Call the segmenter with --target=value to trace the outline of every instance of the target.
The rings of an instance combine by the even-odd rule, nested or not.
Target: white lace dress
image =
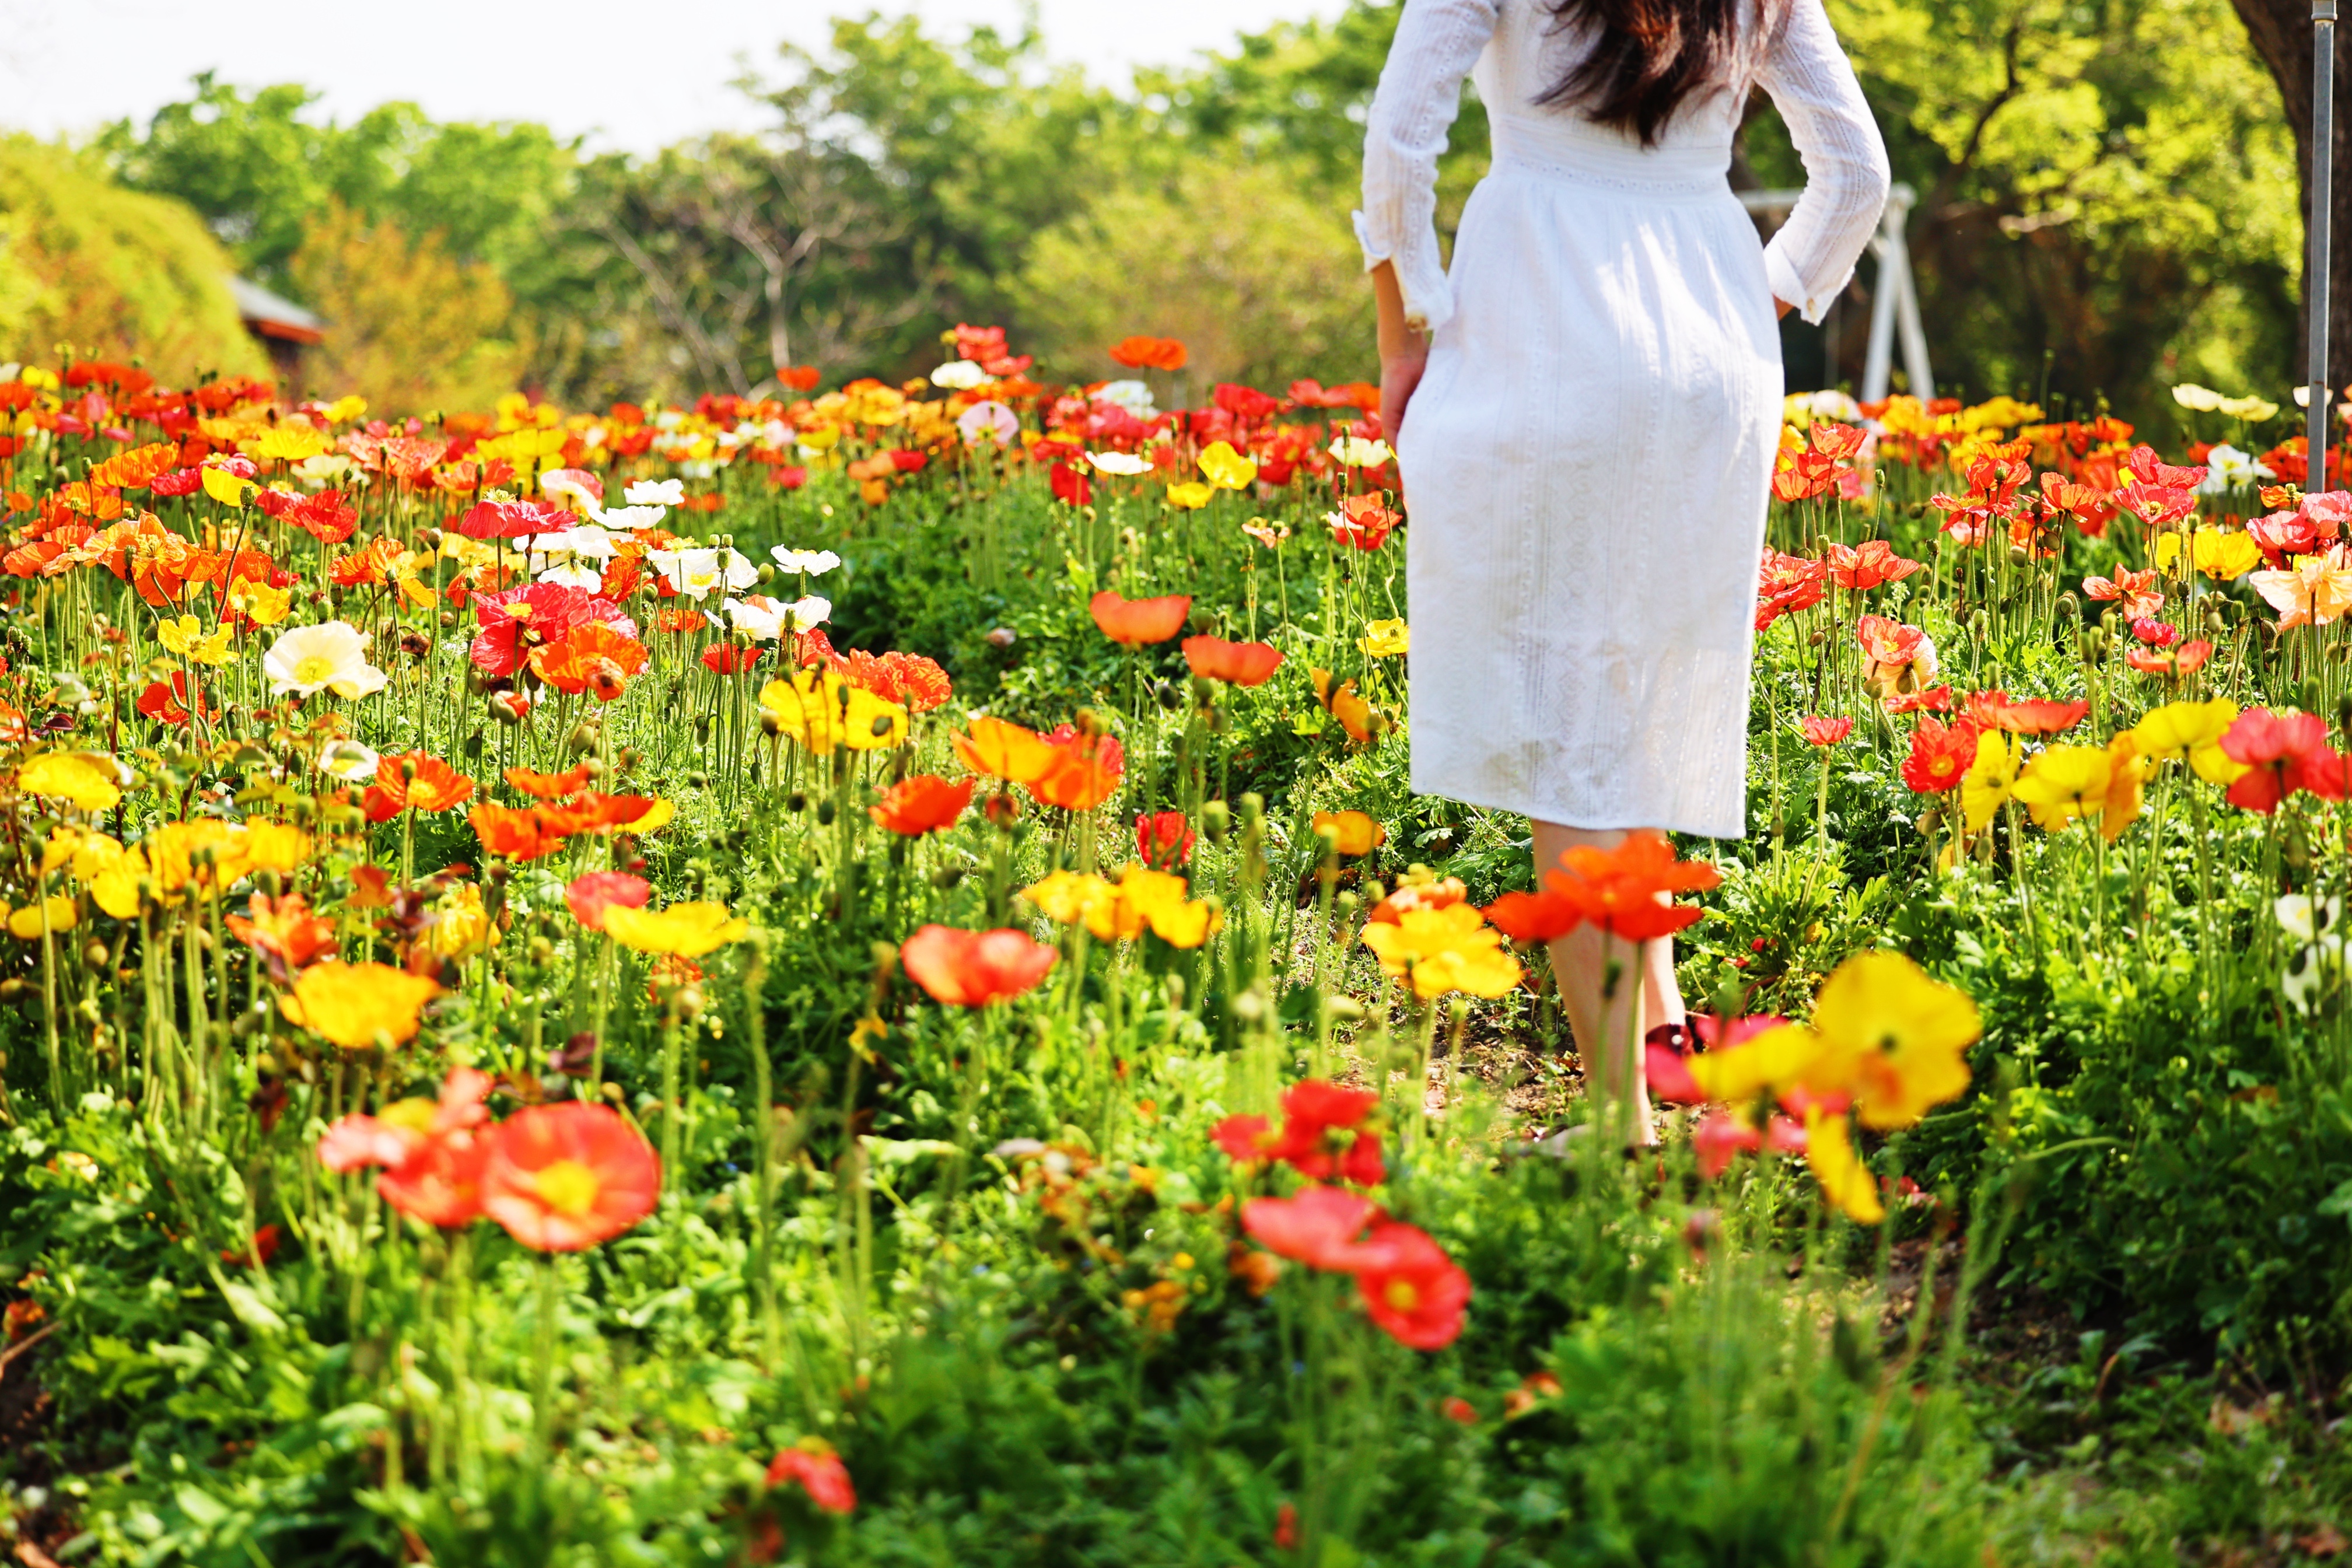
[[[1411,771],[1415,790],[1589,829],[1651,826],[1725,838],[1745,834],[1745,749],[1756,576],[1783,395],[1774,295],[1818,321],[1874,230],[1889,183],[1883,142],[1818,0],[1794,0],[1757,68],[1804,159],[1806,194],[1767,247],[1726,182],[1739,105],[1726,91],[1690,100],[1652,149],[1570,110],[1533,106],[1583,47],[1540,0],[1407,0],[1369,119],[1359,233],[1368,265],[1393,261],[1410,316],[1433,332],[1428,368],[1396,437],[1408,510]],[[1470,72],[1490,119],[1494,163],[1465,210],[1449,275],[1441,267],[1433,226],[1435,166]]]

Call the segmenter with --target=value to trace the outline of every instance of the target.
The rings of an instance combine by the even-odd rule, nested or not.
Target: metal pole
[[[2335,405],[2327,368],[2332,201],[2332,104],[2336,0],[2312,0],[2315,58],[2306,304],[2308,312],[2309,378],[2307,417],[2307,490],[2323,491],[2328,489],[2326,459]]]

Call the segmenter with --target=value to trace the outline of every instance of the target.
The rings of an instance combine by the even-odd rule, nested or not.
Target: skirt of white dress
[[[1758,231],[1725,181],[1727,147],[1641,150],[1566,122],[1494,116],[1495,165],[1468,202],[1449,272],[1455,312],[1442,326],[1396,441],[1408,514],[1411,774],[1415,790],[1587,829],[1653,826],[1717,838],[1745,835],[1746,746],[1755,588],[1783,393],[1778,334]]]

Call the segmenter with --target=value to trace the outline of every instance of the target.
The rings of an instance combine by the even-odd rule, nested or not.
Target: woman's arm
[[[1806,186],[1791,215],[1766,247],[1767,274],[1783,315],[1793,303],[1808,321],[1818,322],[1828,304],[1843,290],[1878,224],[1889,187],[1890,173],[1884,143],[1855,76],[1819,0],[1791,0],[1790,11],[1767,53],[1759,79],[1789,129],[1806,171]]]
[[[1496,25],[1496,0],[1406,0],[1367,122],[1363,171],[1363,205],[1354,220],[1367,269],[1373,274],[1380,315],[1383,431],[1393,438],[1426,355],[1429,338],[1453,312],[1452,298],[1440,258],[1434,226],[1436,165],[1460,103],[1462,83]]]
[[[1402,289],[1392,262],[1383,259],[1371,269],[1377,309],[1382,435],[1391,437],[1401,426],[1405,408],[1424,371],[1428,351],[1428,336],[1409,323]]]

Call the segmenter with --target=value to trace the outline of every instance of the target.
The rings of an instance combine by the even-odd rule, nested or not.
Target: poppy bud
[[[1105,732],[1105,728],[1099,716],[1092,709],[1080,709],[1075,716],[1074,727],[1078,734],[1090,738],[1098,736]]]
[[[577,724],[567,738],[566,745],[570,752],[576,754],[591,751],[596,746],[599,733],[597,726],[585,720]]]
[[[2300,687],[2298,706],[2305,712],[2315,712],[2319,710],[2322,693],[2319,679],[2315,676],[2305,678]]]
[[[1182,698],[1177,687],[1170,681],[1163,679],[1158,683],[1155,689],[1155,697],[1163,710],[1172,712],[1180,710],[1182,705]]]
[[[1345,890],[1339,893],[1334,900],[1334,906],[1343,920],[1351,919],[1362,901],[1354,890]],[[1377,881],[1367,882],[1366,891],[1368,895],[1380,887]]]
[[[1265,1003],[1259,991],[1254,988],[1234,996],[1231,1005],[1235,1017],[1245,1023],[1255,1023],[1265,1015]],[[10,981],[5,984],[22,984],[21,981]],[[5,985],[0,985],[0,990],[5,990]]]
[[[513,691],[503,691],[493,694],[488,704],[491,714],[500,722],[510,726],[520,725],[529,715],[531,706],[530,699]]]
[[[820,826],[830,826],[835,818],[836,813],[834,802],[829,798],[819,803],[817,809],[816,819]]]
[[[461,752],[469,759],[477,759],[482,754],[484,748],[484,733],[478,730],[467,736],[461,745]]]
[[[1230,809],[1223,801],[1213,801],[1204,804],[1200,812],[1202,830],[1212,844],[1221,844],[1229,829],[1231,817]]]
[[[762,563],[757,568],[756,582],[763,585],[773,581],[776,575],[775,567],[770,563]]]
[[[934,873],[930,879],[933,887],[940,891],[950,891],[959,885],[965,877],[964,868],[958,867],[946,867]]]
[[[893,721],[889,715],[877,715],[870,725],[870,732],[877,738],[888,736],[893,728]]]
[[[1916,820],[1916,826],[1922,835],[1933,834],[1941,826],[1942,815],[1940,808],[1931,806],[1922,812]]]
[[[1363,1005],[1352,997],[1342,994],[1332,994],[1327,998],[1326,1007],[1328,1014],[1334,1020],[1357,1021],[1367,1016]]]
[[[772,738],[780,735],[782,731],[781,718],[772,710],[762,709],[760,720],[761,728],[764,735]]]
[[[2352,693],[2347,693],[2338,697],[2336,707],[2336,720],[2338,727],[2348,731],[2352,731]]]
[[[2206,614],[2204,625],[2210,637],[2219,637],[2226,636],[2228,628],[2226,617],[2217,610],[2210,610]]]
[[[2028,563],[2032,559],[2030,552],[2022,545],[2011,545],[2008,554],[2011,564],[2021,565]]]
[[[687,774],[686,781],[689,787],[698,790],[707,789],[709,784],[708,775],[700,770],[696,770]]]
[[[1265,801],[1259,793],[1253,791],[1244,794],[1240,799],[1241,816],[1244,824],[1255,824],[1264,819]]]
[[[984,639],[995,648],[1005,649],[1012,647],[1017,639],[1018,633],[1013,628],[1000,626],[987,632]]]
[[[807,804],[806,796],[803,792],[793,791],[786,798],[785,805],[788,811],[796,814],[805,810]]]

